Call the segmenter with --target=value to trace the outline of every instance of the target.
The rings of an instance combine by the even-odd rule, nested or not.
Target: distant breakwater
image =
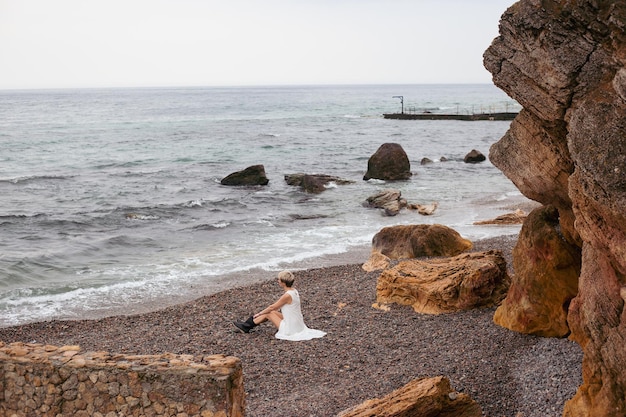
[[[498,112],[496,113],[459,114],[449,114],[427,113],[389,113],[383,114],[385,119],[417,120],[452,120],[475,121],[485,120],[494,121],[512,120],[517,116],[518,112]]]

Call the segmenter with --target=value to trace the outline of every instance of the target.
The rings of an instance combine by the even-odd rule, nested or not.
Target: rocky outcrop
[[[485,53],[484,62],[495,83],[525,108],[512,123],[509,132],[490,149],[490,160],[507,175],[526,196],[543,204],[555,206],[559,213],[559,230],[567,242],[581,248],[581,269],[577,295],[570,304],[567,318],[572,338],[584,348],[583,383],[575,397],[566,404],[564,417],[600,416],[626,416],[626,350],[623,345],[626,337],[626,133],[626,3],[622,1],[567,0],[521,0],[507,10],[500,21],[500,34]]]
[[[401,191],[396,189],[385,189],[367,198],[364,204],[367,207],[378,208],[383,209],[386,216],[394,216],[398,214],[402,208],[406,208],[417,211],[419,214],[426,215],[430,215],[439,207],[437,202],[425,205],[414,203],[409,204],[405,199],[401,197]]]
[[[385,269],[378,278],[376,292],[378,305],[394,303],[412,306],[417,313],[435,314],[446,313],[496,305],[504,298],[510,281],[506,268],[506,262],[500,250],[464,254],[449,258],[438,258],[426,261],[418,260],[409,260],[401,262],[393,268]]]
[[[432,225],[422,224],[418,225],[403,225],[386,227],[380,230],[372,239],[372,249],[369,260],[361,267],[366,271],[382,270],[388,267],[392,259],[403,259],[430,256],[454,256],[472,248],[472,242],[464,238],[455,230],[443,225],[436,224]]]
[[[576,295],[578,290],[578,277],[580,273],[580,252],[578,247],[565,241],[559,230],[558,211],[552,205],[532,210],[525,223],[513,252],[513,264],[515,272],[506,298],[496,311],[493,321],[499,325],[523,333],[547,337],[566,337],[570,332],[567,322],[567,313],[570,302]]]
[[[285,180],[288,185],[297,186],[301,187],[305,192],[317,194],[327,189],[328,184],[333,183],[340,185],[353,183],[353,181],[347,180],[337,177],[324,174],[313,174],[297,173],[295,174],[288,174],[284,176]]]
[[[365,180],[373,179],[388,180],[408,180],[412,175],[410,168],[410,163],[406,153],[400,144],[394,143],[385,143],[369,158],[368,163],[367,171],[363,178]]]
[[[222,185],[235,186],[267,185],[270,182],[265,173],[264,166],[262,165],[256,165],[245,168],[246,169],[232,173],[220,180]]]
[[[440,376],[432,378],[421,378],[413,380],[404,386],[394,391],[382,398],[369,400],[355,407],[339,413],[336,417],[373,417],[377,416],[394,417],[444,417],[448,416],[463,417],[482,417],[482,411],[479,405],[466,394],[457,392],[452,389],[449,380],[444,377]]]
[[[478,163],[482,162],[486,160],[486,157],[479,151],[474,149],[464,156],[464,162],[467,163]]]

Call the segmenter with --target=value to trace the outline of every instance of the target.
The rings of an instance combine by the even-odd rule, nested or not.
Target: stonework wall
[[[198,356],[169,354],[136,356],[126,355],[113,355],[106,352],[82,352],[78,346],[58,346],[17,343],[6,345],[0,341],[0,417],[45,416],[98,416],[103,417],[136,416],[164,416],[239,417],[245,415],[245,397],[241,362],[238,358],[221,355]]]

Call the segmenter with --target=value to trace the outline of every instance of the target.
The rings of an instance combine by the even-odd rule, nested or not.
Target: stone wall
[[[6,345],[0,341],[0,416],[99,416],[103,417],[132,416],[166,416],[239,417],[245,414],[245,397],[241,362],[238,358],[221,355],[198,356],[169,354],[135,356],[110,354],[106,352],[82,352],[78,346],[67,346],[59,347],[50,345],[15,343]]]

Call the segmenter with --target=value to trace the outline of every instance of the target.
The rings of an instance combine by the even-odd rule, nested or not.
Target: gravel
[[[282,293],[275,280],[227,290],[186,303],[139,315],[110,317],[92,320],[42,322],[0,329],[0,340],[6,343],[18,341],[65,345],[79,344],[84,350],[100,350],[129,354],[153,354],[167,352],[198,355],[218,353],[240,357],[243,365],[248,417],[303,416],[331,416],[371,398],[381,397],[416,378],[443,375],[449,378],[454,389],[469,395],[481,405],[485,416],[530,417],[560,416],[565,402],[573,396],[581,382],[582,353],[579,346],[567,339],[543,338],[519,334],[495,325],[492,320],[494,309],[481,309],[437,316],[416,314],[410,307],[392,305],[388,312],[372,308],[378,272],[365,273],[359,263],[325,268],[295,271],[296,283],[302,298],[304,316],[308,326],[326,331],[325,338],[302,342],[281,341],[274,338],[275,329],[269,323],[258,326],[249,334],[238,333],[231,322],[263,309]],[[516,238],[506,236],[475,243],[475,250],[502,249],[510,265],[510,253]]]

